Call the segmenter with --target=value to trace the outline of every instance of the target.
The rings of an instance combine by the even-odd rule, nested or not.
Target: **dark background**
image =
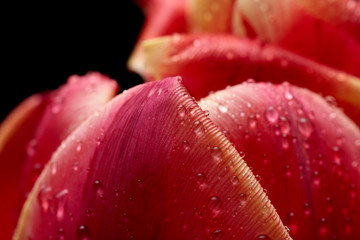
[[[50,5],[31,2],[25,4],[15,3],[20,5],[1,7],[4,13],[1,25],[1,51],[0,55],[2,59],[0,81],[0,122],[20,102],[32,94],[46,90],[55,89],[66,81],[69,76],[73,74],[83,75],[89,71],[98,71],[105,74],[118,81],[122,91],[142,82],[142,78],[126,69],[126,62],[134,46],[143,22],[143,15],[140,9],[130,0],[123,0],[111,4],[106,2],[79,4],[61,2],[61,4],[52,3]]]

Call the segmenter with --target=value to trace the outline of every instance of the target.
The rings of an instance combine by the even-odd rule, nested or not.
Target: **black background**
[[[141,28],[144,18],[142,12],[132,0],[122,0],[111,4],[106,2],[90,3],[54,3],[50,5],[31,2],[25,4],[15,3],[11,6],[2,7],[3,14],[1,26],[1,51],[0,55],[2,59],[0,81],[0,121],[18,104],[27,97],[35,93],[56,88],[65,82],[68,77],[73,74],[78,74],[82,75],[90,71],[98,71],[105,74],[118,81],[122,91],[142,82],[141,77],[126,70],[126,62],[133,48]]]

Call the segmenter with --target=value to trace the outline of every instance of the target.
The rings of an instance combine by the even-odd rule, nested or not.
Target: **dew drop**
[[[26,147],[26,152],[28,156],[34,156],[36,152],[36,150],[38,143],[36,139],[32,139],[31,142],[30,140]]]
[[[307,118],[300,118],[298,121],[298,128],[300,132],[304,137],[309,138],[311,135],[313,131],[313,128],[310,121],[309,122]]]
[[[240,206],[244,206],[246,204],[247,196],[245,193],[241,193],[239,196],[239,198]]]
[[[261,234],[259,235],[254,239],[259,240],[270,240],[270,237],[264,234]]]
[[[319,173],[318,171],[314,171],[313,176],[312,182],[314,187],[319,187],[321,183],[321,179],[320,178]]]
[[[38,195],[38,201],[42,209],[45,213],[48,211],[50,205],[51,197],[50,193],[51,193],[52,188],[50,187],[42,187],[39,192]]]
[[[194,123],[194,127],[193,131],[198,135],[200,135],[204,132],[204,128],[203,124],[199,121],[195,121]]]
[[[264,113],[265,117],[269,122],[269,123],[273,124],[276,123],[279,117],[279,113],[278,112],[273,106],[269,106],[265,111]]]
[[[322,238],[326,237],[328,234],[329,229],[328,231],[327,221],[326,218],[322,218],[319,220],[318,235],[321,239]]]
[[[104,188],[102,182],[98,180],[96,180],[95,182],[94,180],[93,187],[96,192],[96,196],[100,198],[103,198],[104,196]]]
[[[208,206],[212,211],[214,215],[218,215],[220,213],[222,205],[222,202],[220,198],[216,196],[211,196],[208,203]]]
[[[248,124],[251,129],[255,129],[256,127],[256,125],[257,123],[254,115],[250,115],[248,119]]]
[[[290,125],[286,117],[282,116],[280,118],[281,122],[280,120],[280,131],[282,135],[288,135],[290,131]]]
[[[56,216],[58,221],[62,221],[64,216],[65,208],[66,198],[68,194],[68,190],[66,189],[65,189],[61,191],[55,196],[56,206]]]
[[[220,229],[218,229],[214,231],[211,233],[211,239],[219,240],[223,238],[224,236],[224,232]]]
[[[186,114],[186,110],[185,106],[181,104],[182,105],[179,105],[178,109],[177,109],[179,117],[181,118],[179,119],[184,119],[184,118]]]
[[[200,189],[202,189],[206,188],[206,175],[204,173],[200,172],[196,174],[196,178],[197,184],[198,184]]]
[[[214,161],[219,162],[221,159],[222,152],[220,148],[215,146],[215,148],[214,146],[211,150],[211,155]]]
[[[189,152],[190,148],[190,145],[188,141],[186,140],[184,140],[182,144],[183,152],[185,153]]]
[[[90,232],[87,226],[86,225],[82,225],[77,228],[76,233],[78,240],[90,240]]]
[[[289,142],[287,138],[288,137],[282,137],[281,140],[282,148],[285,150],[289,148]]]
[[[76,147],[76,151],[79,152],[81,151],[82,147],[82,143],[83,142],[79,141]]]
[[[227,113],[228,109],[228,107],[223,105],[218,105],[218,110],[222,113]]]
[[[237,185],[239,182],[240,181],[238,177],[234,175],[231,177],[231,182],[233,185]]]

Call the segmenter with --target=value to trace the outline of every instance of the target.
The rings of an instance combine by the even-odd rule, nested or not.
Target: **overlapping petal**
[[[14,239],[35,238],[39,239],[56,238],[126,239],[124,238],[151,239],[283,239],[289,238],[288,234],[255,177],[231,144],[210,120],[175,77],[161,81],[148,83],[136,87],[118,96],[69,136],[54,155],[38,180],[26,203]],[[79,149],[79,142],[83,143]],[[52,171],[55,165],[57,170]]]
[[[6,203],[2,204],[3,212],[0,219],[3,227],[1,233],[8,234],[4,239],[8,239],[15,226],[16,220],[26,197],[43,168],[62,141],[91,114],[104,104],[115,96],[118,89],[117,83],[109,78],[98,73],[90,73],[82,77],[78,76],[73,76],[68,79],[68,83],[57,90],[41,95],[35,95],[24,101],[3,123],[0,130],[0,160],[3,167],[1,169],[3,180],[1,184],[3,190],[1,194],[6,199]]]
[[[305,87],[326,96],[334,97],[341,108],[355,121],[360,124],[360,79],[340,71],[335,70],[274,46],[226,35],[210,35],[206,34],[194,35],[179,35],[174,35],[150,40],[144,43],[145,53],[145,67],[141,72],[146,80],[157,80],[161,78],[178,74],[182,76],[185,85],[196,98],[204,97],[210,92],[245,81],[251,78],[257,81],[280,83],[286,81],[298,86]]]
[[[233,34],[245,37],[262,39],[262,41],[270,42],[287,49],[293,51],[298,54],[354,75],[360,76],[359,62],[360,48],[360,4],[356,1],[352,0],[346,1],[341,0],[331,1],[322,0],[318,1],[297,0],[263,0],[259,1],[247,0],[205,2],[201,0],[188,0],[187,17],[190,24],[188,31],[226,33],[230,28]]]
[[[200,106],[204,109],[209,111],[210,117],[236,147],[238,151],[243,153],[245,161],[252,167],[255,174],[261,177],[261,184],[267,191],[269,196],[285,225],[289,227],[291,236],[295,239],[356,239],[360,238],[359,224],[360,220],[360,144],[360,129],[337,109],[329,105],[319,96],[307,90],[294,87],[286,83],[279,85],[272,85],[268,83],[244,83],[212,94],[200,101]]]
[[[24,166],[26,157],[26,148],[28,143],[32,138],[40,118],[47,103],[48,95],[44,93],[32,96],[23,101],[3,122],[0,127],[0,164],[1,162],[0,174],[2,179],[0,182],[0,197],[1,201],[0,210],[0,239],[10,239],[12,235],[12,231],[15,227],[16,221],[16,210],[19,206],[16,205],[18,194],[16,190],[19,185],[19,180],[21,179],[22,167]]]
[[[137,71],[143,68],[143,56],[142,41],[152,38],[167,35],[175,32],[182,33],[187,31],[187,26],[185,14],[185,0],[174,0],[170,1],[164,0],[148,0],[144,1],[139,1],[145,15],[145,20],[143,28],[140,34],[129,59],[127,64],[129,69],[133,71]]]

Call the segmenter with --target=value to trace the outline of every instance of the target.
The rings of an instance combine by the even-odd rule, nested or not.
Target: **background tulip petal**
[[[286,239],[289,235],[255,177],[231,144],[210,120],[179,82],[178,78],[170,78],[162,81],[146,83],[131,89],[112,100],[105,108],[72,133],[57,151],[39,178],[24,207],[14,239],[60,237],[67,239],[81,238],[102,239],[123,239],[127,238],[142,239],[226,239],[230,238],[243,239]],[[51,170],[55,164],[57,169],[55,173]],[[78,149],[78,143],[82,141],[82,148]]]
[[[118,86],[116,82],[105,76],[98,73],[90,73],[83,76],[72,76],[68,79],[67,83],[57,90],[50,93],[45,107],[34,131],[34,133],[27,145],[25,160],[25,165],[22,173],[21,182],[21,195],[18,201],[19,206],[22,206],[26,197],[46,163],[50,160],[51,156],[61,143],[69,134],[98,109],[115,96],[118,90]],[[56,171],[55,167],[52,171]]]
[[[253,37],[257,37],[262,40],[273,43],[299,54],[335,68],[360,77],[360,61],[359,57],[360,53],[360,4],[353,0],[345,1],[327,1],[310,1],[304,0],[300,1],[288,0],[266,0],[262,1],[244,0],[236,0],[233,18],[234,26],[239,26],[240,30],[235,32],[237,35],[243,33],[243,29],[247,27],[248,31],[246,36]]]
[[[44,93],[31,96],[22,102],[18,107],[13,110],[0,126],[0,162],[1,166],[0,171],[1,178],[0,185],[0,197],[1,201],[0,208],[0,239],[11,239],[16,223],[16,209],[20,207],[17,205],[16,198],[18,195],[17,189],[22,171],[22,167],[24,166],[27,152],[26,151],[26,146],[32,138],[47,102],[48,95]]]
[[[182,76],[184,84],[192,95],[198,99],[205,96],[210,92],[222,89],[229,85],[233,85],[252,78],[258,81],[267,81],[278,83],[286,81],[299,86],[308,88],[325,96],[331,96],[327,99],[335,99],[340,107],[356,122],[360,124],[360,79],[325,66],[271,45],[265,45],[259,42],[227,35],[210,35],[206,34],[194,35],[175,35],[149,40],[144,43],[145,55],[145,67],[141,72],[146,80],[158,80],[162,78],[178,74]]]
[[[143,52],[141,43],[145,40],[152,38],[166,35],[177,32],[179,33],[186,32],[187,28],[187,25],[185,17],[185,0],[174,0],[170,1],[166,0],[152,0],[144,1],[140,0],[140,5],[144,11],[145,19],[143,27],[141,32],[130,56],[127,65],[128,69],[137,72],[143,68]]]
[[[352,122],[338,109],[328,104],[319,96],[305,89],[301,89],[286,83],[279,85],[274,85],[266,83],[244,83],[212,94],[200,101],[200,106],[209,111],[211,120],[223,131],[239,152],[244,153],[244,159],[253,170],[255,175],[261,176],[261,183],[278,212],[285,225],[289,227],[291,236],[295,239],[360,239],[360,208],[359,204],[360,200],[360,129]]]
[[[200,32],[216,33],[220,33],[231,32],[231,26],[233,6],[235,0],[222,0],[214,1],[210,2],[206,0],[188,0],[186,9],[187,13],[188,31],[191,32],[202,33]]]

